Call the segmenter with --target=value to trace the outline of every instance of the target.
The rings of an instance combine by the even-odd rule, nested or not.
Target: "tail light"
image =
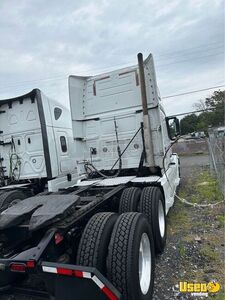
[[[20,272],[24,273],[26,270],[26,265],[21,263],[12,263],[10,266],[10,270],[13,272]]]
[[[57,245],[63,241],[64,239],[64,238],[60,233],[56,233],[55,236],[55,244]]]
[[[9,267],[10,269],[10,271],[15,272],[19,272],[23,273],[26,272],[27,269],[31,269],[35,268],[36,264],[36,261],[34,260],[30,260],[25,263],[11,263]]]
[[[35,260],[29,260],[28,262],[27,260],[26,267],[29,268],[35,268],[36,263]]]

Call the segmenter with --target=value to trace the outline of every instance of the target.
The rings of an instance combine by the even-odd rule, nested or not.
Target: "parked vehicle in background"
[[[215,129],[214,128],[214,133],[216,137],[220,138],[224,138],[225,136],[225,127],[221,127],[223,126],[219,127]]]
[[[191,133],[191,137],[194,138],[205,138],[206,137],[206,133],[205,135],[204,131],[199,131],[201,132],[195,132]]]
[[[46,189],[51,190],[51,185],[57,181],[58,186],[65,186],[68,176],[71,180],[76,174],[76,163],[74,157],[74,152],[73,135],[71,127],[70,111],[65,107],[59,103],[47,97],[38,89],[34,89],[30,93],[17,97],[0,101],[0,126],[1,130],[0,134],[1,138],[0,145],[0,210],[7,208],[11,204],[28,197],[44,191]]]

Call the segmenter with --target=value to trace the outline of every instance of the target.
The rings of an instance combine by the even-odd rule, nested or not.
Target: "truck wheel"
[[[155,260],[154,247],[154,241],[152,235],[151,228],[144,215],[136,212],[131,212],[120,215],[114,227],[109,246],[109,253],[107,262],[108,270],[108,278],[112,283],[121,293],[124,300],[150,300],[153,292]]]
[[[83,233],[79,244],[76,263],[83,266],[96,267],[102,274],[106,274],[106,259],[108,252],[108,247],[113,227],[117,219],[117,215],[109,212],[103,213],[98,213],[93,216],[89,221],[86,226]]]
[[[26,198],[26,195],[21,191],[15,190],[11,190],[13,191],[8,191],[1,194],[0,197],[0,211],[2,211],[8,208],[13,205],[14,205],[20,201]]]
[[[119,211],[120,214],[127,212],[133,212],[137,211],[137,209],[141,194],[141,189],[136,187],[131,187],[123,190],[120,200]]]
[[[161,191],[158,187],[145,187],[142,192],[141,197],[139,208],[139,212],[145,214],[148,220],[151,225],[153,232],[156,253],[162,253],[165,247],[166,243],[167,229],[165,209],[165,204],[164,197]]]

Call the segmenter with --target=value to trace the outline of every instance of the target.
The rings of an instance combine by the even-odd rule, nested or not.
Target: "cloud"
[[[161,0],[111,1],[101,0],[91,1],[51,0],[47,2],[43,0],[34,1],[22,0],[18,1],[14,0],[10,1],[2,0],[0,4],[0,37],[1,41],[0,56],[0,98],[11,97],[24,93],[35,87],[40,87],[46,94],[59,100],[68,105],[68,97],[67,78],[69,74],[91,75],[122,66],[136,63],[136,54],[141,51],[147,56],[151,51],[155,57],[158,82],[162,95],[177,93],[188,90],[211,86],[220,81],[224,81],[223,69],[224,33],[223,0],[212,1],[208,0]],[[184,97],[179,101],[165,102],[166,110],[170,113],[191,108],[196,96],[190,97]]]

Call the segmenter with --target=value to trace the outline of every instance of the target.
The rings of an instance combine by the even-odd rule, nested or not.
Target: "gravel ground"
[[[168,215],[168,228],[167,245],[163,254],[157,258],[154,294],[153,300],[198,299],[204,299],[206,298],[193,297],[178,293],[178,287],[179,281],[188,281],[192,282],[196,280],[203,282],[207,282],[215,280],[221,284],[225,283],[224,264],[224,223],[218,222],[218,215],[224,216],[225,208],[224,202],[213,208],[201,208],[186,206],[177,199],[174,206],[170,211]],[[191,189],[190,184],[190,179],[194,176],[200,176],[202,171],[208,170],[209,164],[209,159],[207,155],[188,156],[181,157],[181,173],[182,179],[178,194],[182,194],[187,188]],[[215,299],[220,300],[225,299],[224,293],[222,292],[214,296],[210,295],[209,299]]]
[[[181,176],[182,180],[186,180],[192,170],[197,171],[202,169],[200,168],[207,168],[209,165],[209,156],[206,154],[198,154],[198,155],[180,156],[181,168]]]
[[[190,281],[199,280],[205,282],[216,280],[221,283],[225,282],[224,280],[223,265],[224,259],[223,255],[224,243],[224,227],[218,222],[217,218],[218,214],[224,213],[224,203],[214,208],[198,208],[186,206],[176,199],[175,205],[168,214],[168,230],[167,245],[165,251],[161,256],[157,257],[155,277],[155,284],[153,300],[198,299],[202,298],[193,298],[182,295],[177,295],[178,285],[179,281]],[[189,185],[189,179],[197,175],[203,170],[208,168],[209,162],[207,154],[188,157],[181,157],[181,171],[182,179],[179,193],[183,193]],[[15,295],[0,296],[0,300],[27,300],[29,299],[34,300],[39,298],[30,297],[26,297]],[[224,295],[221,294],[209,299],[221,300],[224,299]]]

